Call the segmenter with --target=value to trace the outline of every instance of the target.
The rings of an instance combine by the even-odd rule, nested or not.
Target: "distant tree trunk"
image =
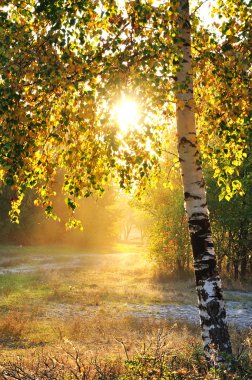
[[[230,271],[230,263],[231,265],[229,257],[227,257],[226,271],[228,274]]]
[[[243,252],[243,255],[241,261],[241,265],[240,278],[242,281],[246,277],[247,271],[247,252]]]
[[[243,280],[246,276],[247,271],[248,253],[248,243],[249,227],[249,223],[247,219],[241,222],[240,233],[240,247],[241,251],[240,255],[241,259],[240,274],[240,279]],[[243,203],[245,206],[245,201]]]
[[[226,254],[227,258],[227,262],[226,269],[227,273],[230,273],[230,271],[232,267],[232,261],[231,256],[232,248],[233,236],[232,238],[232,233],[229,229],[228,234],[228,241],[227,256]]]
[[[222,353],[226,353],[231,354],[231,345],[226,320],[226,313],[222,293],[222,287],[221,282],[216,265],[216,260],[210,228],[209,215],[206,199],[205,185],[200,164],[200,157],[197,142],[195,121],[192,72],[191,59],[191,36],[189,16],[189,7],[188,0],[179,0],[179,6],[178,15],[176,19],[176,30],[180,33],[178,37],[182,42],[177,44],[179,51],[182,51],[183,59],[178,70],[176,81],[176,113],[179,157],[181,165],[181,169],[184,191],[184,196],[194,261],[194,265],[202,334],[205,352],[212,365],[212,357],[218,363],[224,361]]]
[[[249,266],[250,274],[252,274],[252,256],[251,254],[249,262]]]
[[[233,262],[234,270],[234,279],[235,281],[238,280],[239,274],[239,263],[237,259],[236,258]]]
[[[188,250],[186,254],[187,255],[186,258],[186,268],[188,272],[190,268],[190,253]]]
[[[184,266],[180,258],[178,256],[176,262],[177,263],[176,268],[177,266],[176,270],[179,274],[180,273],[184,271]]]
[[[130,233],[132,229],[132,225],[133,227],[132,223],[128,223],[126,222],[123,227],[124,235],[124,240],[127,241],[128,241]]]
[[[217,259],[218,265],[218,269],[221,273],[222,271],[222,266],[223,256],[221,255],[219,255]]]

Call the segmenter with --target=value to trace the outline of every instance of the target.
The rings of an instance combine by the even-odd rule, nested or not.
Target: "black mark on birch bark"
[[[202,179],[199,181],[193,182],[196,184],[201,188],[203,188],[205,186],[205,182],[204,179]]]
[[[184,137],[183,137],[180,139],[179,146],[182,145],[188,144],[189,145],[192,147],[196,147],[196,145],[191,142],[191,141]]]
[[[179,158],[179,162],[185,162],[185,160],[181,158]]]
[[[205,182],[203,178],[202,180],[199,184],[200,188],[204,188],[205,186]]]
[[[205,289],[202,288],[202,289],[198,291],[199,295],[199,297],[203,299],[203,301],[206,301],[207,300],[209,296]]]
[[[203,218],[201,217],[206,218],[209,216],[205,213],[193,213],[191,216],[192,219],[196,218],[194,219]]]
[[[217,323],[213,324],[213,327],[209,330],[209,334],[211,341],[215,343],[220,352],[223,352],[231,354],[232,352],[229,338],[228,331],[226,323],[222,321],[225,320],[225,312],[223,309],[223,311],[218,317],[218,325]],[[210,349],[209,345],[205,346],[209,348]]]
[[[216,260],[211,254],[213,246],[213,242],[209,237],[211,233],[210,229],[210,225],[208,217],[203,219],[189,219],[189,226],[190,236],[192,247],[195,265],[196,282],[197,286],[200,286],[204,280],[211,278],[216,278],[217,276]]]
[[[210,301],[209,301],[206,306],[207,312],[210,316],[212,318],[216,318],[218,316],[220,309],[220,304],[219,300],[215,299],[214,299]]]
[[[189,192],[185,192],[184,195],[184,199],[187,200],[191,198],[192,199],[196,200],[200,200],[201,198],[201,197],[194,195],[190,194]]]

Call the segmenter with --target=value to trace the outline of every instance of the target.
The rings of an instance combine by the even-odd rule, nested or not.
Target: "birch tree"
[[[200,163],[200,155],[197,140],[194,109],[193,84],[192,75],[191,50],[191,34],[190,29],[189,6],[188,0],[180,0],[177,9],[177,15],[175,25],[175,29],[180,41],[179,43],[182,53],[182,57],[176,78],[177,87],[175,95],[176,97],[176,112],[178,143],[178,148],[184,192],[185,207],[187,212],[188,222],[194,261],[195,274],[202,334],[205,352],[210,360],[214,358],[217,362],[223,360],[221,352],[231,354],[231,345],[227,327],[225,307],[222,294],[222,287],[216,264],[216,260],[210,226],[209,215],[206,198],[205,183]]]

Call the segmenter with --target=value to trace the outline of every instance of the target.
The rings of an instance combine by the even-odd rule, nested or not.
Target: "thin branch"
[[[123,346],[124,350],[127,360],[129,360],[129,358],[127,350],[125,345],[123,341],[116,338],[114,339]]]
[[[196,7],[190,15],[190,17],[195,14],[198,10],[200,8],[201,8],[202,5],[209,1],[210,0],[205,0],[201,2],[198,7]]]
[[[177,158],[178,158],[180,157],[176,154],[171,152],[164,149],[161,149],[161,151],[167,153],[176,157]]]

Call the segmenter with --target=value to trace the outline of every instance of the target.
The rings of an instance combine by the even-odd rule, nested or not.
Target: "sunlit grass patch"
[[[28,273],[17,273],[13,274],[14,273],[10,274],[0,275],[0,292],[1,298],[0,302],[3,302],[4,297],[14,297],[19,296],[24,292],[32,292],[32,290],[36,289],[42,285],[41,277],[39,275]]]
[[[108,302],[129,303],[154,303],[177,302],[185,303],[191,301],[188,291],[184,288],[183,292],[175,290],[177,285],[172,285],[160,284],[153,282],[151,267],[144,254],[134,253],[113,254],[109,255],[98,254],[78,254],[78,265],[74,268],[68,265],[77,257],[70,251],[68,257],[61,254],[54,248],[57,253],[53,263],[67,263],[57,269],[50,269],[50,264],[45,268],[38,263],[36,268],[36,272],[8,274],[0,277],[0,294],[4,295],[0,302],[3,305],[10,305],[16,302],[22,303],[23,302],[29,303],[36,302],[43,299],[43,304],[58,303],[64,302],[68,303],[84,305],[101,305]],[[29,254],[33,253],[33,258],[37,256],[41,249],[40,247],[28,247]],[[48,258],[52,258],[49,254]]]
[[[42,299],[46,297],[50,290],[50,287],[43,281],[43,277],[38,273],[19,273],[15,274],[4,275],[0,276],[0,307],[3,308],[7,307],[8,309],[15,308],[18,306],[31,305],[40,303]]]

